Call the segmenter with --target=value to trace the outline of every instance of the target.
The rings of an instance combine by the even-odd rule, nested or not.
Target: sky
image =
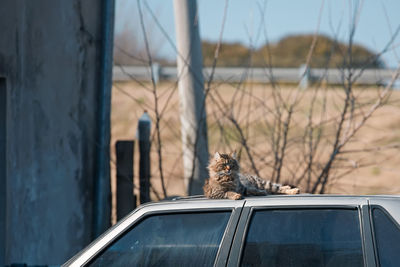
[[[287,35],[296,34],[312,34],[316,32],[336,38],[341,41],[348,42],[351,25],[356,17],[356,30],[354,36],[355,43],[360,44],[375,52],[380,52],[390,43],[390,48],[382,57],[388,67],[395,68],[400,64],[400,33],[390,42],[394,34],[400,27],[400,0],[279,0],[197,0],[200,26],[200,37],[204,40],[217,41],[221,33],[225,7],[227,8],[225,25],[222,32],[222,40],[228,42],[238,42],[250,46],[259,47],[267,41],[276,42]],[[143,11],[143,20],[150,44],[159,55],[171,59],[176,57],[175,49],[174,0],[140,0],[140,5]],[[117,33],[128,27],[132,33],[142,40],[143,33],[140,24],[138,8],[138,0],[116,0],[116,9],[115,32]]]

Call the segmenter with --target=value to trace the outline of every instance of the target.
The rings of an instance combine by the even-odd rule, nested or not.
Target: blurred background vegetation
[[[220,53],[218,59],[217,66],[224,67],[241,67],[245,66],[262,67],[283,67],[288,68],[292,67],[296,68],[305,62],[315,35],[307,34],[305,35],[290,35],[283,38],[275,43],[267,44],[258,49],[252,51],[251,49],[240,43],[221,43]],[[318,35],[316,44],[310,64],[311,68],[340,68],[349,66],[348,57],[351,51],[352,59],[351,67],[383,68],[384,64],[380,59],[376,60],[376,54],[361,45],[353,44],[350,52],[349,46],[323,35]],[[204,41],[202,44],[202,49],[205,66],[211,66],[214,58],[214,54],[216,43]]]
[[[257,49],[250,48],[242,43],[236,43],[222,42],[218,56],[217,67],[243,67],[247,66],[258,67],[270,67],[297,68],[305,63],[308,54],[315,35],[311,34],[303,34],[301,35],[289,35],[274,43],[266,44]],[[310,65],[311,68],[337,68],[350,67],[357,68],[361,67],[368,68],[384,68],[385,65],[382,59],[377,54],[361,45],[357,44],[352,44],[352,48],[349,52],[349,46],[343,43],[324,35],[316,35],[317,39]],[[146,51],[139,39],[124,31],[116,35],[116,46],[114,50],[114,61],[116,65],[147,65],[148,60]],[[204,66],[211,66],[213,62],[217,43],[209,41],[202,41],[202,49]],[[176,64],[175,60],[172,61],[157,54],[158,45],[151,45],[149,50],[153,51],[153,60],[164,66],[171,66]],[[352,65],[349,64],[350,53],[352,58]]]

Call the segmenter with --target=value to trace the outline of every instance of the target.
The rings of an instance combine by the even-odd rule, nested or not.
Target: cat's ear
[[[221,156],[220,156],[219,152],[216,152],[214,155],[214,159],[217,160],[219,160]]]
[[[232,158],[236,160],[237,158],[237,156],[236,151],[234,151],[230,154]]]

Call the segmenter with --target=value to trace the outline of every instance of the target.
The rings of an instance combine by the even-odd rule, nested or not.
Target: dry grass
[[[237,85],[225,83],[214,84],[207,101],[209,150],[211,154],[216,151],[227,152],[234,149],[241,150],[240,139],[237,130],[222,113],[230,110],[243,129],[261,176],[268,178],[271,174],[271,168],[268,164],[272,159],[270,143],[271,130],[268,126],[273,120],[272,111],[274,104],[271,87],[257,84],[248,84],[236,91]],[[400,194],[400,165],[399,148],[396,149],[383,149],[369,152],[344,154],[338,162],[344,166],[353,166],[354,170],[351,174],[332,181],[329,186],[328,193],[349,194]],[[185,195],[181,154],[179,104],[176,83],[161,83],[157,89],[160,110],[162,110],[161,127],[164,173],[168,195]],[[135,139],[137,122],[145,109],[149,111],[150,116],[154,118],[152,93],[146,87],[150,88],[150,84],[139,85],[134,82],[114,83],[112,98],[112,159],[115,160],[114,147],[116,140]],[[348,145],[345,149],[367,149],[377,147],[384,147],[400,143],[400,92],[393,92],[388,104],[379,109]],[[318,93],[315,103],[315,111],[313,119],[316,124],[323,106],[323,97],[327,98],[326,117],[338,113],[342,104],[343,96],[341,88],[331,88]],[[313,89],[303,92],[300,104],[296,107],[289,135],[294,140],[304,129]],[[284,172],[287,181],[290,181],[290,171],[296,171],[296,161],[302,154],[302,148],[294,146],[286,158],[286,168]],[[157,163],[156,147],[152,145],[152,175],[151,182],[155,192],[161,195],[161,186]],[[376,88],[357,88],[354,93],[365,102],[372,102],[376,97]],[[323,140],[319,155],[322,159],[329,154],[329,138]],[[242,170],[251,172],[251,165],[243,152],[241,162]],[[288,86],[281,89],[283,98],[290,100],[293,96],[293,90]],[[138,179],[138,155],[136,147],[135,156],[135,184]],[[112,187],[115,192],[115,164],[112,162]],[[326,135],[335,130],[332,124],[324,129]],[[153,200],[158,197],[152,192]],[[138,194],[137,185],[134,192]],[[367,106],[359,110],[367,110]],[[368,167],[357,168],[364,165]],[[340,174],[339,168],[336,174]]]

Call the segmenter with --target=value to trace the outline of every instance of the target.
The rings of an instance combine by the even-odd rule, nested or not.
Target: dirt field
[[[241,151],[240,137],[237,130],[225,115],[229,113],[235,117],[243,130],[255,159],[255,163],[262,177],[268,178],[271,174],[271,169],[268,163],[274,158],[271,154],[271,129],[268,125],[272,124],[274,119],[273,110],[278,107],[274,101],[271,87],[257,84],[238,85],[226,84],[214,84],[207,98],[207,115],[209,147],[210,155],[216,151],[228,152],[234,149]],[[340,156],[338,162],[344,166],[354,166],[351,173],[329,183],[328,193],[347,194],[400,194],[400,163],[399,148],[391,149],[386,148],[400,143],[400,92],[394,91],[391,96],[388,103],[379,109],[374,114],[347,145],[345,150],[368,149],[370,152],[356,153],[347,153]],[[162,116],[160,122],[164,173],[168,195],[185,195],[185,190],[182,175],[179,106],[178,92],[175,83],[162,83],[157,87],[158,105]],[[140,85],[134,82],[114,83],[112,98],[112,174],[113,178],[112,187],[115,191],[115,163],[114,147],[116,140],[135,139],[137,121],[146,109],[154,120],[154,96],[148,83]],[[313,123],[317,123],[323,113],[326,120],[336,120],[340,114],[344,97],[343,88],[329,88],[318,93],[314,100],[314,108]],[[294,111],[289,136],[294,143],[307,125],[307,120],[314,93],[312,88],[301,93],[298,104]],[[358,115],[366,114],[376,99],[378,88],[357,88],[354,93],[358,107]],[[158,160],[154,141],[152,147],[152,184],[157,194],[152,193],[153,198],[162,197],[158,167],[156,163]],[[334,123],[325,126],[325,140],[321,142],[318,157],[323,160],[330,152],[331,141],[329,135],[334,133],[335,129]],[[290,171],[293,171],[297,159],[302,153],[302,147],[293,146],[285,158],[288,167],[283,173],[290,181]],[[293,88],[281,87],[282,101],[290,102],[295,96]],[[241,166],[244,171],[252,172],[246,153],[242,153]],[[138,155],[136,147],[135,156],[135,184],[138,178]],[[350,128],[358,123],[357,119],[344,128]],[[340,167],[335,174],[340,177]],[[151,131],[154,133],[154,123]]]

